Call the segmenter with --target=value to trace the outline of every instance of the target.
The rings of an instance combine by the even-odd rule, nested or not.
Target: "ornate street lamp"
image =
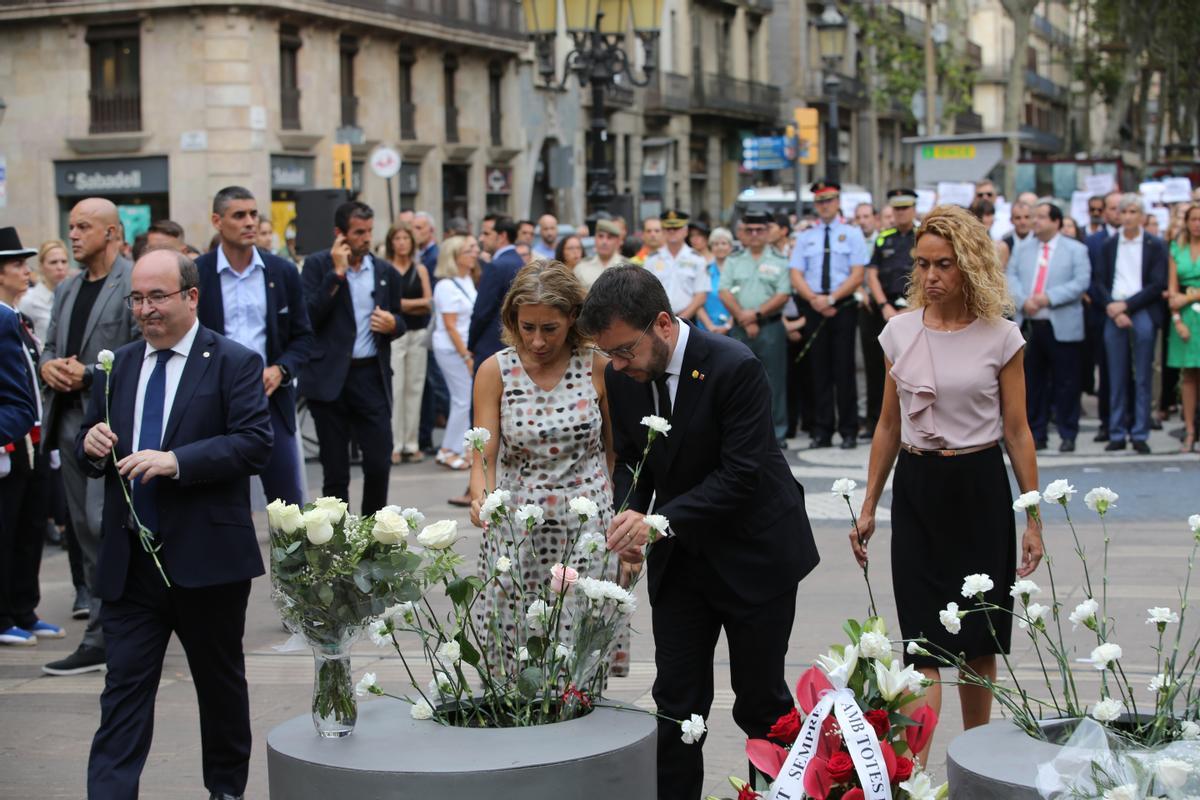
[[[823,84],[824,91],[829,100],[829,130],[827,135],[829,140],[826,150],[826,179],[836,183],[839,179],[840,164],[838,151],[839,127],[838,113],[840,88],[841,84],[839,72],[845,51],[847,24],[845,17],[838,11],[835,3],[827,1],[823,10],[815,23],[818,33],[818,42],[825,69]]]
[[[644,87],[652,80],[657,64],[657,44],[661,14],[661,0],[562,0],[564,27],[573,40],[573,49],[565,56],[563,78],[556,83],[554,47],[559,28],[559,0],[522,0],[527,30],[534,40],[539,72],[546,86],[563,88],[572,73],[583,88],[590,85],[592,96],[590,128],[592,135],[592,147],[588,169],[588,200],[593,216],[600,211],[608,209],[615,194],[615,180],[605,149],[607,126],[604,92],[620,77],[637,87]],[[634,75],[633,66],[623,46],[626,30],[630,25],[643,46],[643,74],[640,79]]]

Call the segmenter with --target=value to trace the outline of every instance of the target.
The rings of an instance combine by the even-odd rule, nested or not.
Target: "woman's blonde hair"
[[[42,266],[51,251],[58,249],[62,249],[69,259],[71,252],[70,248],[61,240],[54,239],[45,241],[40,245],[38,252],[38,267],[35,272],[39,281],[43,281],[42,272]]]
[[[459,277],[457,258],[460,252],[473,237],[462,235],[456,235],[448,238],[440,244],[439,253],[435,274],[439,278],[455,278]]]
[[[1187,223],[1188,216],[1195,210],[1200,210],[1200,203],[1193,202],[1188,204],[1182,215],[1181,222],[1178,232],[1175,237],[1175,241],[1181,246],[1190,246],[1192,243],[1190,234],[1188,230]]]
[[[946,240],[954,252],[957,265],[964,278],[963,292],[967,310],[976,317],[986,320],[998,319],[1013,313],[1014,305],[1008,290],[1006,277],[987,229],[971,212],[956,206],[942,205],[933,209],[922,221],[916,235],[915,244],[924,236],[933,235]],[[928,303],[914,263],[906,299],[911,308],[922,308]]]
[[[503,343],[516,347],[521,341],[518,325],[519,307],[527,305],[543,305],[556,309],[566,317],[570,326],[567,336],[567,345],[574,349],[584,341],[578,327],[577,321],[586,294],[583,285],[573,272],[560,261],[548,259],[535,259],[521,269],[515,277],[504,299],[501,310],[502,336]]]

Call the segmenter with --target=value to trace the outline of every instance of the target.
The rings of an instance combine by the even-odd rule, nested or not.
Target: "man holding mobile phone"
[[[371,255],[374,211],[362,202],[351,201],[337,207],[334,220],[335,241],[330,249],[307,257],[302,275],[305,300],[315,336],[311,357],[301,372],[299,390],[308,400],[318,438],[323,476],[322,494],[349,502],[349,443],[353,437],[362,455],[363,483],[362,515],[369,515],[386,505],[392,446],[391,419],[392,397],[390,342],[404,333],[405,325],[401,313],[401,285],[389,263]]]

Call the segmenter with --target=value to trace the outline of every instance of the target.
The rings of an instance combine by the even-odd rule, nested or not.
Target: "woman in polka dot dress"
[[[618,580],[619,559],[605,557],[603,541],[613,508],[611,473],[614,460],[604,381],[605,360],[583,342],[575,324],[585,293],[580,281],[558,261],[536,260],[522,269],[515,278],[501,308],[504,341],[510,346],[487,359],[476,374],[474,393],[475,424],[492,432],[484,452],[488,466],[486,481],[481,461],[476,457],[471,476],[472,523],[483,528],[479,510],[487,493],[497,488],[512,492],[510,509],[533,503],[544,511],[544,519],[528,535],[531,541],[519,549],[517,558],[503,539],[508,532],[484,532],[480,556],[480,574],[488,576],[500,556],[512,557],[513,567],[497,588],[494,582],[476,608],[481,630],[502,630],[501,641],[488,641],[490,663],[500,663],[500,650],[508,661],[529,635],[524,610],[550,580],[553,565],[565,562],[588,577]],[[628,628],[620,635],[609,662],[609,675],[626,675],[628,668]],[[579,517],[568,509],[569,500],[584,496],[597,504],[601,513],[579,529]],[[572,634],[565,616],[557,640],[571,647]],[[598,543],[598,551],[589,555],[581,543]],[[516,591],[525,591],[525,601],[518,602]]]

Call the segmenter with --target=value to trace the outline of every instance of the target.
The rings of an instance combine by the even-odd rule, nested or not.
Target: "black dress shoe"
[[[832,441],[829,439],[814,439],[808,449],[820,449],[832,447]]]
[[[1075,442],[1072,438],[1068,440],[1062,440],[1059,447],[1059,452],[1064,453],[1075,452]]]
[[[857,448],[857,442],[855,438],[844,438],[840,444],[840,449],[846,450],[853,449]]]
[[[1112,440],[1106,445],[1105,450],[1107,452],[1124,450],[1126,447],[1126,442],[1123,440]]]
[[[1146,441],[1136,440],[1132,442],[1133,449],[1139,454],[1146,455],[1151,453],[1151,448]]]
[[[210,795],[210,800],[244,800],[244,795],[235,795],[224,793],[211,792]]]
[[[59,676],[76,675],[94,671],[101,672],[106,670],[105,649],[81,644],[73,653],[62,659],[47,664],[42,667],[42,671],[46,674]]]
[[[1107,428],[1102,427],[1095,436],[1093,440],[1095,442],[1108,442],[1110,437]]]
[[[1047,449],[1048,445],[1047,440],[1035,440],[1035,451],[1042,451]]]

